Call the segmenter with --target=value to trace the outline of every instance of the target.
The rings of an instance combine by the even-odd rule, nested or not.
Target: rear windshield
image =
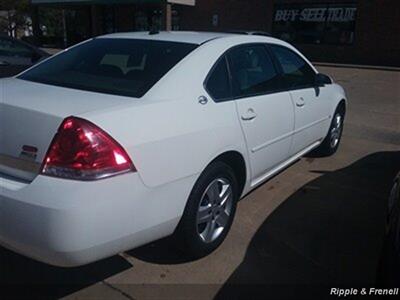
[[[198,46],[193,44],[160,41],[100,38],[88,42],[62,53],[19,76],[20,79],[58,86],[103,93],[134,97],[141,97],[171,69]]]

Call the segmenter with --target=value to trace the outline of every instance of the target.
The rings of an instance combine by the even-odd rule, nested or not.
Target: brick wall
[[[181,26],[182,30],[195,30],[218,31],[232,30],[236,29],[257,30],[270,30],[273,10],[273,1],[247,0],[198,0],[195,7],[175,6],[175,8],[180,12]],[[218,15],[218,26],[213,25],[213,15]]]

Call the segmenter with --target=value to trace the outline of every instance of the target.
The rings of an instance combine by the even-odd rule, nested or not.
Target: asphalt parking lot
[[[71,269],[55,268],[36,262],[0,248],[0,285],[6,286],[0,293],[9,293],[5,299],[14,297],[29,298],[36,296],[44,298],[89,299],[183,299],[246,298],[241,292],[262,294],[263,298],[277,299],[286,298],[300,299],[297,293],[299,289],[316,286],[329,288],[339,286],[363,286],[376,284],[384,240],[386,202],[394,176],[400,169],[400,71],[389,71],[349,68],[319,67],[320,71],[330,75],[346,89],[349,99],[344,135],[341,147],[335,156],[327,158],[306,157],[301,160],[241,200],[233,227],[226,241],[214,254],[197,261],[191,261],[176,250],[169,238],[87,266]],[[326,289],[321,291],[317,299],[323,299],[328,293]]]

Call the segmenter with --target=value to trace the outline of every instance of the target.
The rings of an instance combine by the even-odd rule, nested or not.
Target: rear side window
[[[279,76],[269,55],[264,45],[250,45],[248,46],[244,46],[232,49],[229,53],[229,60],[232,79],[233,91],[235,97],[243,97],[260,94],[270,93],[279,89]]]
[[[231,90],[230,86],[229,75],[227,67],[226,58],[224,55],[217,63],[211,72],[206,83],[206,88],[209,93],[214,99],[217,103],[227,99],[231,98]]]
[[[93,40],[71,49],[33,68],[19,77],[21,79],[53,85],[103,93],[135,97],[141,97],[171,69],[186,56],[195,49],[198,45],[184,43],[145,40],[101,38]]]
[[[282,68],[283,73],[284,77],[284,84],[286,89],[293,89],[314,86],[315,80],[315,73],[308,63],[297,54],[293,51],[285,47],[276,45],[269,45],[272,51],[276,57]]]

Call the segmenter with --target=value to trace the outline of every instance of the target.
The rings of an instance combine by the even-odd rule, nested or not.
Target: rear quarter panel
[[[203,106],[194,101],[184,99],[157,102],[113,112],[88,118],[112,135],[128,152],[139,174],[147,186],[154,187],[184,178],[201,172],[218,154],[228,150],[244,151],[244,145],[241,145],[240,129],[235,130],[236,119],[236,110],[233,102],[220,106],[213,103]]]

